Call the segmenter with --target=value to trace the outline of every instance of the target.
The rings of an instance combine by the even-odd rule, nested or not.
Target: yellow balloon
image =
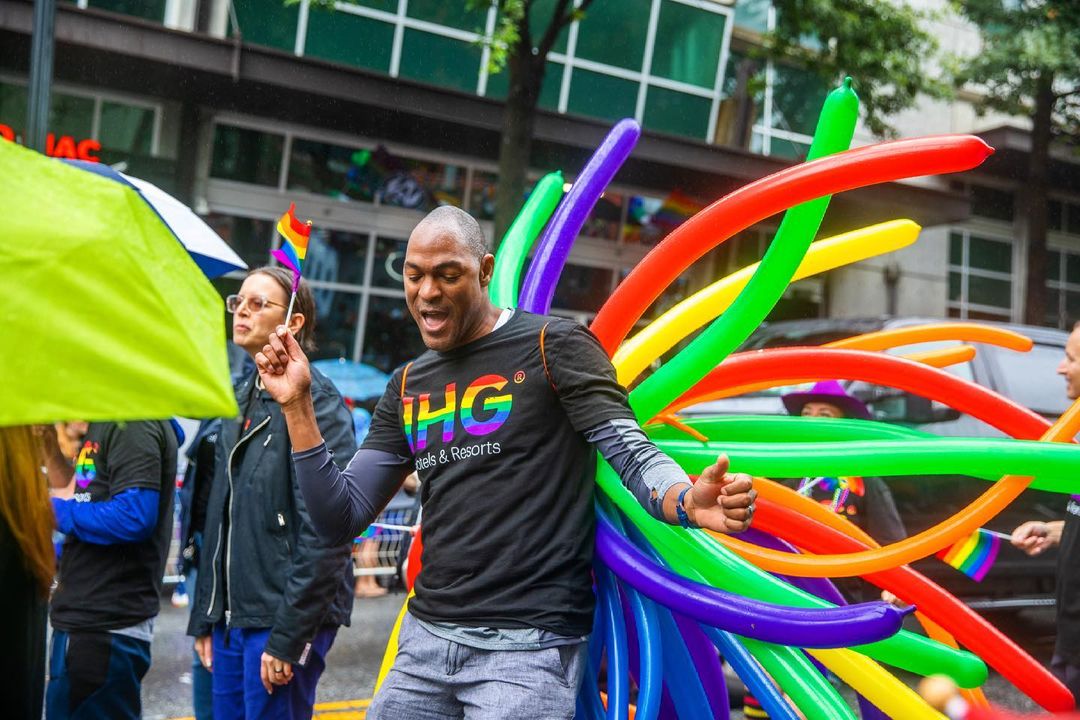
[[[903,718],[907,720],[944,720],[945,716],[932,708],[915,692],[872,660],[849,649],[808,649],[808,653],[828,668],[844,682],[891,718]]]
[[[681,340],[723,313],[746,285],[759,266],[757,262],[716,282],[678,304],[622,345],[616,352],[613,359],[620,383],[627,386],[654,360]],[[793,279],[797,280],[906,247],[916,240],[921,227],[912,221],[904,219],[886,222],[812,243]]]
[[[385,679],[395,660],[398,648],[398,639],[401,626],[407,610],[409,600],[414,596],[414,592],[410,590],[397,617],[388,640],[380,669],[378,673],[373,694],[377,693]]]

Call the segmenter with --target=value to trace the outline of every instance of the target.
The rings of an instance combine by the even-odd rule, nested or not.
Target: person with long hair
[[[0,614],[3,618],[3,651],[0,655],[0,676],[13,692],[4,692],[5,716],[18,719],[27,718],[37,720],[41,717],[45,675],[46,617],[49,590],[55,573],[54,551],[51,539],[54,524],[45,477],[41,471],[41,442],[29,426],[0,427],[0,589]]]

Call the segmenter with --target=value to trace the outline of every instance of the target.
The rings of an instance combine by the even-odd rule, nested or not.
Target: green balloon
[[[772,242],[753,276],[725,313],[713,322],[688,346],[637,387],[630,395],[631,403],[639,420],[651,419],[673,400],[694,385],[734,350],[758,327],[778,301],[788,286],[819,229],[831,196],[825,196],[788,209]],[[823,107],[807,159],[812,160],[847,150],[850,146],[858,116],[859,100],[851,86],[851,78],[846,78],[841,86],[829,93]]]
[[[599,458],[596,479],[601,490],[648,539],[653,546],[676,571],[689,577],[683,570],[692,567],[704,582],[719,588],[769,602],[797,607],[831,607],[829,603],[784,582],[740,558],[703,531],[678,528],[652,518],[623,485],[614,470],[603,460]],[[980,687],[987,679],[987,667],[981,659],[966,651],[952,649],[927,638],[903,630],[894,637],[874,643],[852,648],[880,662],[922,675],[946,674],[964,688]]]
[[[738,635],[740,640],[755,657],[774,680],[778,681],[784,691],[794,702],[808,720],[831,720],[835,719],[856,720],[856,716],[846,702],[839,694],[810,663],[802,652],[795,648],[771,644]],[[808,664],[811,670],[805,669]]]
[[[493,276],[489,289],[489,297],[496,306],[506,308],[516,308],[519,296],[521,271],[530,250],[562,198],[564,182],[560,171],[555,171],[544,176],[537,184],[518,215],[504,236],[497,252]]]
[[[682,423],[714,441],[757,442],[809,442],[832,441],[836,442],[877,439],[941,439],[937,436],[911,428],[873,421],[853,419],[777,416],[732,415],[728,416],[711,416],[691,419],[679,418]],[[655,440],[686,440],[692,438],[684,431],[664,423],[653,423],[644,428],[649,437]]]
[[[714,462],[718,454],[726,453],[731,463],[731,471],[781,478],[816,476],[877,476],[951,474],[997,479],[1006,474],[1034,476],[1030,488],[1044,491],[1071,494],[1080,492],[1080,447],[1070,443],[1052,443],[1006,439],[958,438],[939,438],[931,440],[862,440],[839,442],[729,442],[704,444],[699,441],[675,440],[659,440],[656,445],[690,474],[696,475]]]

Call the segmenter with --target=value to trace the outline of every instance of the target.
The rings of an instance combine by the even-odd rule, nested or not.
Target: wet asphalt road
[[[405,595],[394,594],[380,598],[356,600],[350,628],[342,628],[328,657],[327,669],[319,684],[317,703],[323,705],[323,712],[316,716],[329,720],[363,720],[365,699],[370,698],[386,642]],[[165,600],[157,625],[153,647],[153,663],[143,685],[144,717],[148,720],[159,720],[191,716],[192,711],[190,675],[191,669],[191,639],[185,635],[188,611],[175,609]],[[988,616],[991,621],[1044,664],[1048,663],[1053,648],[1054,626],[1053,609],[1040,608],[1014,613]],[[991,702],[1019,711],[1034,711],[1038,708],[992,670],[984,689]],[[910,684],[917,682],[918,677],[901,675]],[[733,713],[733,717],[741,717],[741,713]]]
[[[401,593],[374,599],[357,599],[354,605],[351,627],[341,629],[327,658],[327,667],[318,686],[317,703],[370,698],[388,637],[405,596]],[[143,685],[144,719],[153,720],[190,716],[192,712],[191,692],[192,639],[185,635],[188,618],[188,609],[174,609],[165,598],[156,626],[152,652],[152,664]],[[344,720],[345,714],[333,713],[333,717]],[[352,718],[363,714],[350,713]]]

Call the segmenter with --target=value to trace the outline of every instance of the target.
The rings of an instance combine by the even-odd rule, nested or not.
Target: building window
[[[1049,249],[1047,255],[1047,310],[1046,321],[1048,325],[1066,329],[1080,319],[1080,252]]]
[[[563,64],[549,60],[546,64],[544,77],[538,102],[538,106],[544,109],[554,111],[558,110],[564,70]],[[498,73],[488,75],[485,96],[500,99],[506,99],[508,91],[509,72],[506,68]]]
[[[85,4],[80,3],[80,6],[106,10],[157,22],[164,22],[166,0],[85,0]]]
[[[970,185],[972,215],[993,220],[1011,223],[1014,218],[1014,196],[1012,192],[979,185]]]
[[[326,60],[385,73],[389,73],[393,47],[395,30],[393,24],[343,11],[338,12],[313,9],[309,10],[304,54]]]
[[[317,348],[310,355],[311,359],[324,359],[351,358],[354,354],[357,330],[360,322],[362,294],[345,289],[321,287],[312,282],[312,289],[315,299],[317,318],[314,337]]]
[[[171,182],[171,169],[158,159],[149,160],[158,154],[158,138],[161,110],[156,104],[137,101],[127,101],[91,93],[54,91],[51,98],[48,132],[52,138],[49,153],[59,157],[75,157],[75,145],[86,139],[97,140],[101,145],[94,152],[99,161],[112,165],[127,163],[119,169],[156,183]],[[27,88],[21,84],[0,82],[0,123],[7,127],[5,132],[21,143],[27,110]],[[63,137],[73,138],[74,143],[64,144]]]
[[[308,251],[304,266],[304,277],[313,282],[320,282],[338,285],[345,284],[360,285],[364,283],[369,242],[367,234],[350,232],[316,226],[312,229]],[[275,238],[275,245],[280,244],[280,239]]]
[[[469,202],[468,211],[476,218],[482,220],[489,220],[494,219],[496,187],[498,177],[496,173],[474,169],[469,194]]]
[[[299,4],[289,5],[280,0],[229,0],[233,6],[238,27],[234,26],[231,12],[229,19],[229,37],[237,37],[238,31],[243,42],[273,47],[290,52],[295,51],[298,26]]]
[[[215,126],[211,172],[211,177],[274,187],[278,186],[283,156],[284,136],[252,129],[220,124]]]
[[[979,235],[966,230],[957,230],[950,233],[948,299],[948,316],[965,319],[1012,320],[1013,263],[1013,246],[1010,240]]]
[[[104,148],[121,153],[145,156],[151,155],[154,135],[156,114],[152,108],[140,107],[118,102],[106,101],[101,104],[99,127],[100,140]]]
[[[241,258],[251,269],[270,263],[270,252],[275,241],[274,221],[228,215],[219,213],[211,213],[203,219]]]
[[[69,135],[79,138],[92,137],[95,109],[95,100],[90,97],[57,94],[50,99],[49,131],[57,135]]]
[[[659,87],[649,87],[642,124],[647,128],[682,136],[703,137],[707,134],[712,102],[709,99]]]
[[[597,72],[578,68],[573,71],[567,111],[615,121],[634,115],[638,91],[637,84],[632,81]]]
[[[553,305],[562,309],[576,311],[597,312],[610,295],[614,271],[609,268],[590,267],[572,264],[567,264],[560,275],[553,299]]]
[[[328,196],[340,200],[355,200],[365,202],[373,202],[380,186],[378,173],[373,170],[372,153],[370,149],[344,146],[301,138],[294,138],[290,146],[290,152],[287,189]]]
[[[713,126],[722,94],[717,77],[735,11],[725,4],[700,0],[624,0],[590,5],[583,20],[562,30],[551,51],[538,106],[555,111],[580,113],[609,121],[631,116],[648,128],[712,142]],[[400,16],[398,0],[351,0],[337,3],[334,11],[312,8],[301,16],[295,5],[285,6],[281,0],[233,0],[238,28],[245,41],[467,92],[501,99],[507,95],[508,70],[491,75],[486,60],[490,53],[481,47],[484,35],[498,20],[497,3],[485,10],[464,10],[462,5],[434,0],[407,0]],[[541,38],[558,0],[535,0],[528,5],[534,38]]]
[[[402,296],[396,297],[373,295],[370,299],[367,312],[362,361],[389,373],[398,367],[426,352],[418,327],[410,314]]]
[[[1056,200],[1048,200],[1048,230],[1056,232],[1061,232],[1080,236],[1080,204]]]
[[[472,42],[448,37],[418,30],[406,29],[401,54],[400,76],[428,82],[439,86],[470,92],[476,92],[482,50]]]
[[[736,26],[760,33],[768,31],[771,0],[737,0],[735,7],[734,21]]]
[[[666,0],[661,6],[653,53],[651,71],[652,75],[709,89],[714,87],[718,68],[717,61],[721,53],[726,16],[696,7]]]
[[[587,9],[585,20],[579,24],[575,56],[589,61],[640,72],[645,49],[652,0],[623,0],[617,3],[607,2],[594,3]]]

